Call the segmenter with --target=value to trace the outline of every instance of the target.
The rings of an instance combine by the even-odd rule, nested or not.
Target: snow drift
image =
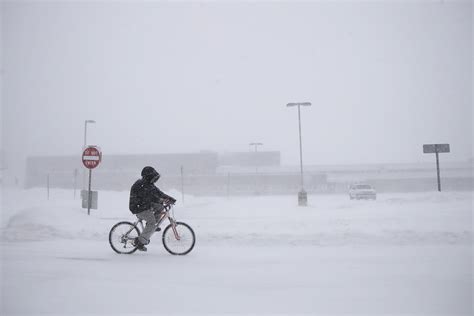
[[[193,225],[200,243],[250,244],[268,246],[279,244],[332,246],[337,245],[390,244],[396,245],[421,244],[469,244],[472,240],[472,193],[449,192],[445,193],[431,193],[403,194],[380,196],[377,201],[350,201],[345,195],[310,196],[310,205],[306,207],[298,207],[294,196],[271,196],[227,198],[194,197],[185,196],[185,204],[178,202],[175,211],[176,218]],[[87,211],[79,207],[80,201],[71,198],[71,192],[58,190],[54,193],[49,201],[44,199],[43,192],[39,190],[28,190],[19,193],[24,197],[21,204],[9,204],[5,210],[3,230],[3,239],[10,241],[29,241],[59,239],[80,239],[107,240],[109,230],[116,222],[125,220],[134,222],[135,218],[128,210],[128,192],[99,192],[99,210],[91,210],[91,215],[87,216]],[[173,192],[173,196],[180,197],[179,192]]]

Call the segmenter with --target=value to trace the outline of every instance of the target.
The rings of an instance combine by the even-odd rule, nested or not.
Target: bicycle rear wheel
[[[137,247],[133,245],[133,240],[140,235],[138,228],[129,222],[119,222],[112,227],[109,234],[109,243],[111,247],[116,253],[123,254],[130,254],[136,251]]]
[[[162,239],[165,249],[170,253],[174,255],[185,255],[189,253],[194,247],[195,243],[195,236],[194,232],[190,226],[185,223],[181,222],[176,222],[176,231],[179,237],[179,241],[177,238],[171,224],[166,227],[163,233]]]

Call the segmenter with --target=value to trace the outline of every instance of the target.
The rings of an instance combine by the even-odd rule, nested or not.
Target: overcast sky
[[[287,102],[312,101],[312,107],[302,108],[303,153],[306,164],[336,164],[414,162],[433,161],[433,156],[421,154],[423,143],[450,143],[452,153],[443,156],[444,160],[465,161],[472,156],[472,1],[397,1],[343,2],[339,1],[285,2],[111,2],[7,2],[3,2],[2,29],[3,95],[2,127],[3,145],[8,165],[23,164],[27,155],[68,155],[81,153],[85,119],[97,120],[96,124],[89,125],[88,143],[100,145],[104,154],[194,152],[202,150],[224,151],[248,151],[250,142],[264,142],[263,150],[281,150],[283,164],[299,164],[297,108],[286,108]]]

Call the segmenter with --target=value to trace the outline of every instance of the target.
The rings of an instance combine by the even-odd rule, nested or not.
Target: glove
[[[176,200],[176,199],[169,197],[171,198],[167,198],[165,201],[165,203],[170,204],[175,204]]]

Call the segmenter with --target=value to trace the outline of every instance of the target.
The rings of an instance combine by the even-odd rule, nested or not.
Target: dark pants
[[[156,229],[156,225],[158,224],[159,215],[163,208],[162,204],[154,203],[152,208],[136,214],[138,218],[147,221],[143,231],[138,238],[139,242],[145,245],[149,244],[151,236],[153,235]]]

